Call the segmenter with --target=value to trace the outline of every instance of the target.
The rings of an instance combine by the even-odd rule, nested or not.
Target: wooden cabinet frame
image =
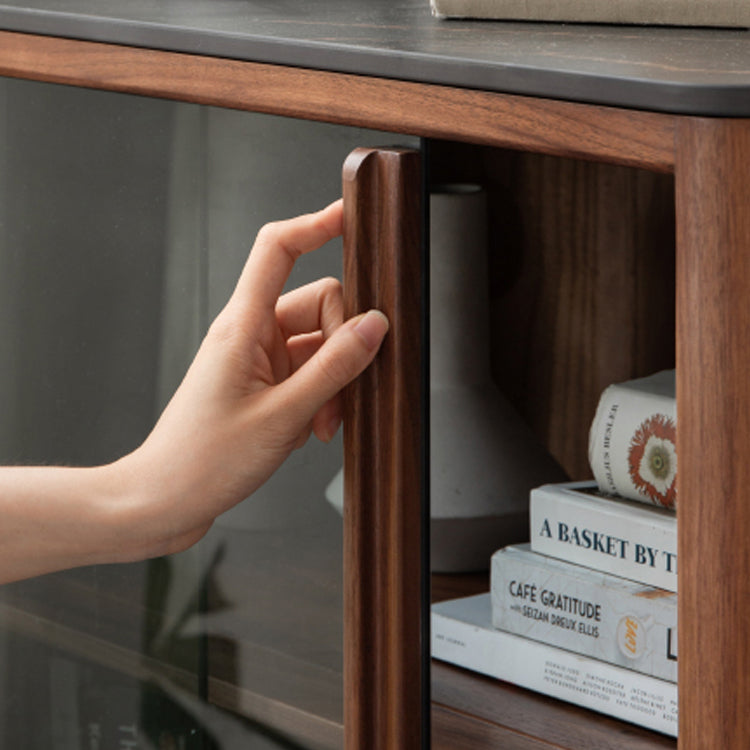
[[[750,484],[750,463],[743,454],[750,443],[750,191],[750,121],[650,113],[366,77],[282,67],[78,41],[0,32],[0,74],[305,118],[614,163],[675,173],[677,252],[677,357],[680,477],[679,539],[680,621],[679,750],[746,747],[750,733],[750,642],[747,637],[750,613],[750,505],[746,498]],[[415,717],[395,706],[420,679],[408,654],[392,654],[389,638],[376,640],[371,660],[387,660],[388,668],[367,676],[367,694],[357,695],[357,703],[391,695],[349,738],[348,748],[411,749],[421,740],[410,727]],[[380,459],[384,441],[419,419],[419,397],[388,411],[389,402],[400,397],[399,383],[381,393],[376,406],[378,426],[360,460]],[[395,301],[412,282],[413,266],[392,264],[393,278],[379,276],[380,292]],[[347,279],[372,275],[383,258],[369,253],[352,255]],[[403,471],[413,472],[413,455],[392,466],[376,491],[386,498]],[[393,306],[397,347],[412,324],[410,307]],[[348,407],[354,424],[368,411],[368,380]],[[379,595],[395,603],[387,575],[381,592],[360,600],[368,608]],[[348,633],[356,629],[354,620],[381,612],[349,612]],[[354,482],[369,483],[374,477],[362,468]],[[361,446],[349,444],[346,455],[356,455]],[[370,378],[385,377],[377,365]],[[368,568],[373,560],[362,556],[360,564]],[[364,580],[370,570],[356,572]]]

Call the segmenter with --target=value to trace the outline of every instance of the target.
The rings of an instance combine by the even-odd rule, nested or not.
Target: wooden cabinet
[[[598,388],[614,372],[636,373],[674,359],[678,375],[680,483],[679,534],[680,596],[680,749],[744,748],[750,737],[750,648],[747,643],[750,591],[750,513],[745,498],[749,478],[750,400],[748,329],[750,235],[748,162],[750,148],[750,37],[745,30],[726,31],[442,22],[430,18],[423,0],[386,4],[317,0],[285,17],[263,4],[204,3],[188,0],[138,11],[79,0],[62,13],[50,2],[0,4],[0,74],[392,131],[428,139],[435,149],[430,168],[460,171],[472,163],[455,157],[466,152],[497,187],[495,216],[522,217],[508,241],[550,265],[543,280],[523,279],[546,298],[530,300],[517,324],[527,326],[521,367],[503,373],[503,386],[570,471],[582,471],[581,450],[575,444]],[[354,304],[385,300],[394,324],[393,348],[350,396],[350,491],[365,493],[389,527],[379,539],[366,536],[373,519],[351,515],[349,530],[360,569],[348,583],[354,596],[347,633],[374,639],[370,647],[356,641],[347,748],[413,748],[429,738],[410,701],[426,695],[425,672],[417,667],[420,636],[400,629],[418,614],[425,593],[408,540],[415,531],[411,514],[423,489],[424,440],[418,428],[425,386],[410,379],[404,353],[419,347],[413,293],[420,285],[418,264],[397,249],[412,240],[393,231],[385,246],[366,249],[359,242],[412,214],[413,189],[365,182],[358,188],[376,200],[377,231],[361,207],[353,208],[349,282]],[[671,740],[436,664],[433,669],[432,747],[488,747],[652,748],[674,746]],[[561,222],[559,236],[523,233],[534,220]],[[502,330],[515,298],[498,295],[495,323]],[[530,358],[545,362],[546,377],[534,376]],[[528,316],[541,309],[557,333]],[[514,270],[497,262],[498,287]],[[477,584],[441,581],[455,592]]]

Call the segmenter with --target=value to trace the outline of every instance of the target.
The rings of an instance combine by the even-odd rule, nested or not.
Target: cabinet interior
[[[607,164],[444,141],[431,141],[428,152],[430,182],[466,182],[482,184],[488,194],[488,216],[492,369],[496,383],[572,479],[589,478],[587,451],[588,430],[601,392],[609,384],[675,366],[675,252],[674,181],[672,175]]]
[[[490,307],[490,353],[494,381],[572,480],[591,477],[588,461],[588,432],[601,391],[609,384],[675,366],[675,235],[674,176],[635,168],[447,141],[430,141],[426,150],[429,184],[465,182],[483,185],[488,197],[488,239]],[[432,664],[432,750],[553,746],[578,750],[649,750],[675,748],[674,739],[438,662]],[[432,575],[432,597],[434,601],[487,591],[488,573]]]

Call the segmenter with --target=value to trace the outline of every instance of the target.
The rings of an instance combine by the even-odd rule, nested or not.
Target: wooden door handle
[[[343,171],[344,221],[344,292],[346,317],[376,307],[389,316],[391,328],[373,365],[344,393],[344,729],[346,750],[413,750],[428,746],[429,700],[426,626],[423,515],[425,437],[423,364],[422,219],[421,159],[418,151],[399,149],[356,149],[346,160]]]

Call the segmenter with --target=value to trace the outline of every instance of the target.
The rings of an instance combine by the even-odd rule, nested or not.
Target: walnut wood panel
[[[431,179],[437,182],[466,181],[483,184],[489,200],[490,289],[492,322],[490,347],[495,381],[572,479],[589,477],[587,434],[602,390],[609,384],[674,366],[674,177],[633,168],[450,143],[432,143],[430,155]]]
[[[344,524],[344,724],[346,750],[414,750],[426,742],[419,717],[425,714],[428,687],[423,679],[422,523],[421,506],[423,491],[421,476],[425,453],[422,417],[422,323],[421,173],[419,153],[411,151],[358,149],[346,160],[343,177],[344,215],[344,273],[345,311],[348,316],[375,306],[388,314],[392,326],[375,362],[346,393],[344,445],[345,489]]]
[[[443,137],[554,154],[597,159],[667,171],[673,166],[674,116],[666,115],[391,80],[79,41],[0,32],[0,71],[3,75],[148,95],[220,106],[356,125],[429,137]]]
[[[679,583],[679,733],[681,750],[733,749],[747,748],[750,741],[750,537],[750,459],[750,210],[750,121],[686,120],[679,128],[676,175],[678,249],[677,268],[677,383],[679,479],[678,529]]]
[[[437,705],[432,712],[432,731],[433,737],[432,750],[475,750],[479,748],[502,748],[502,750],[550,750],[550,744],[513,731]]]
[[[488,592],[490,588],[489,573],[487,571],[476,573],[446,574],[431,574],[431,599],[433,603],[455,598]]]

